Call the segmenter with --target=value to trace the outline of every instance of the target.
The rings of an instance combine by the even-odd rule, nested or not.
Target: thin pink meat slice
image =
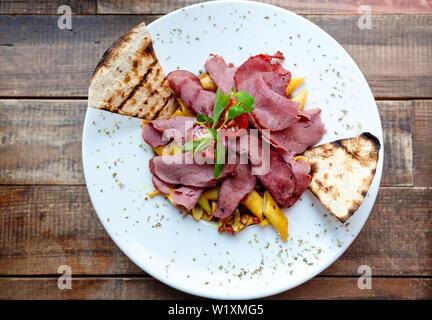
[[[281,95],[285,95],[286,88],[291,78],[291,74],[289,70],[284,69],[278,61],[284,60],[283,54],[279,51],[272,55],[268,55],[262,54],[254,56],[250,58],[238,68],[239,72],[235,74],[235,82],[244,82],[251,78],[258,76],[262,77],[264,81],[270,89]]]
[[[303,111],[306,117],[283,130],[279,131],[272,131],[268,134],[265,132],[261,132],[266,140],[271,142],[282,154],[285,158],[285,154],[292,156],[296,154],[301,154],[308,148],[319,142],[322,138],[325,132],[325,128],[320,116],[321,110],[322,109],[317,108]]]
[[[174,203],[184,206],[189,212],[196,205],[204,189],[203,188],[199,188],[187,186],[181,186],[173,190],[172,189],[174,186],[166,183],[161,180],[154,175],[153,174],[152,180],[155,187],[158,191],[166,195],[171,193],[172,199]]]
[[[172,186],[164,182],[158,178],[156,177],[158,176],[153,175],[152,177],[152,181],[154,185],[155,188],[160,192],[164,194],[168,194],[170,193],[170,189]]]
[[[149,161],[149,165],[151,173],[167,184],[176,185],[183,185],[195,187],[214,187],[218,181],[222,180],[237,173],[237,164],[225,164],[218,179],[214,179],[214,165],[212,164],[187,163],[186,158],[189,154],[178,154],[176,155],[172,155],[156,156]]]
[[[261,140],[255,135],[249,133],[249,144],[246,151],[245,146],[237,144],[236,146],[238,154],[241,156],[247,155],[250,161],[250,164],[253,169],[257,169],[256,176],[277,202],[283,207],[287,207],[296,187],[294,176],[291,167],[274,148],[270,147],[267,156],[263,151]],[[264,170],[259,170],[260,167]]]
[[[256,124],[260,126],[260,128],[273,130],[282,130],[292,125],[300,119],[298,112],[299,104],[285,97],[285,89],[291,78],[290,72],[282,67],[279,62],[274,62],[273,59],[283,59],[283,55],[279,51],[275,56],[259,55],[250,58],[239,67],[235,73],[234,78],[235,86],[237,91],[246,91],[255,98],[255,109],[252,113]]]
[[[189,186],[182,186],[172,191],[172,199],[174,203],[184,206],[187,210],[188,211],[195,207],[204,189],[202,188],[193,187]]]
[[[195,113],[200,112],[212,118],[215,98],[215,92],[204,90],[198,77],[189,71],[181,70],[177,70],[168,74],[167,78],[171,87],[176,94],[180,96],[183,102],[188,109]]]
[[[292,197],[296,187],[296,184],[294,179],[294,175],[291,168],[289,164],[286,163],[277,151],[272,148],[270,152],[270,170],[266,175],[257,176],[263,185],[271,194],[276,201],[283,207],[289,207],[291,197]]]
[[[256,184],[256,178],[251,173],[251,167],[247,164],[239,164],[238,167],[238,171],[237,175],[228,178],[222,181],[219,193],[218,206],[215,212],[216,217],[224,219],[232,215],[239,204],[243,198],[253,190]]]
[[[231,90],[234,86],[234,76],[236,69],[232,63],[228,64],[225,61],[221,56],[216,55],[206,61],[205,66],[208,72],[216,86],[221,90],[223,94],[227,94],[231,92]]]
[[[191,117],[175,117],[170,119],[164,120],[154,120],[143,126],[142,134],[143,140],[153,148],[166,145],[173,139],[180,144],[183,145],[189,136],[192,126],[194,122],[195,118]]]
[[[295,189],[290,199],[286,201],[285,206],[290,207],[296,203],[296,202],[301,196],[307,188],[311,180],[311,176],[309,175],[310,171],[310,164],[302,159],[296,161],[292,156],[288,163],[290,164],[294,175],[295,181]]]

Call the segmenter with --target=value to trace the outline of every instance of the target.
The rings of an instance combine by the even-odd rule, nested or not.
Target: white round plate
[[[381,148],[376,174],[366,199],[357,212],[343,225],[333,218],[308,190],[294,206],[284,211],[289,221],[289,239],[285,244],[272,227],[252,226],[236,235],[219,234],[215,223],[197,222],[190,216],[184,215],[161,196],[148,199],[147,193],[153,190],[148,162],[153,155],[152,150],[142,141],[140,120],[89,108],[85,118],[82,149],[85,179],[92,203],[103,225],[113,240],[131,260],[150,275],[175,288],[199,296],[223,299],[244,299],[268,296],[293,288],[316,276],[336,260],[349,247],[367,220],[377,195],[383,167],[383,148]],[[377,136],[383,146],[382,128],[376,104],[367,82],[356,64],[343,48],[325,32],[307,20],[289,11],[273,6],[254,2],[232,1],[217,1],[191,6],[170,13],[150,24],[148,28],[153,38],[155,51],[166,73],[176,69],[185,69],[198,74],[210,53],[222,55],[226,61],[239,65],[251,55],[282,51],[287,60],[282,64],[296,76],[307,76],[303,85],[309,92],[306,108],[320,107],[327,131],[321,143],[354,136],[363,131],[368,131]]]

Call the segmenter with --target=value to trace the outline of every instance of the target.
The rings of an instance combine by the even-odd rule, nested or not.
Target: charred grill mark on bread
[[[366,132],[356,137],[338,140],[308,149],[305,154],[309,159],[311,170],[310,174],[312,178],[309,189],[321,202],[327,209],[343,223],[359,208],[367,194],[371,183],[375,174],[381,145],[378,139],[370,133]]]
[[[138,89],[143,86],[144,81],[147,79],[148,75],[152,72],[153,68],[158,62],[157,60],[156,60],[152,62],[152,63],[149,67],[146,73],[144,74],[139,82],[132,90],[129,94],[118,107],[116,111],[115,109],[115,112],[121,111],[126,102],[133,97]]]

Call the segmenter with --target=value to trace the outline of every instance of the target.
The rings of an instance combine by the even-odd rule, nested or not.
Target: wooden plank
[[[90,202],[86,188],[82,186],[47,186],[9,187],[0,187],[0,251],[0,274],[56,274],[59,266],[64,264],[70,266],[75,274],[138,274],[142,273],[117,247],[110,238],[100,223]]]
[[[0,278],[0,299],[112,299],[116,300],[123,299],[197,299],[197,297],[176,290],[152,278],[72,278],[72,290],[58,290],[57,278]],[[296,288],[268,298],[269,299],[294,299],[298,300],[311,299],[342,299],[346,300],[355,299],[432,299],[432,279],[428,278],[372,278],[372,289],[360,290],[357,284],[358,278],[329,278],[317,277]]]
[[[2,16],[0,20],[0,61],[8,61],[8,63],[2,64],[3,68],[0,78],[0,96],[38,97],[45,96],[54,96],[87,97],[88,86],[95,67],[105,51],[115,40],[128,31],[134,26],[144,21],[148,24],[158,16],[81,16],[73,17],[73,30],[60,30],[57,26],[58,17],[48,16]]]
[[[39,100],[0,100],[0,155],[0,183],[34,183],[57,184],[62,183],[69,184],[84,183],[81,155],[81,147],[82,127],[87,107],[86,101],[59,100],[55,101]]]
[[[358,278],[315,278],[310,281],[294,289],[269,298],[272,299],[331,299],[346,300],[351,299],[355,300],[360,299],[375,299],[379,300],[396,299],[430,299],[432,296],[432,279],[428,278],[372,278],[372,289],[368,290],[360,290],[358,287]]]
[[[415,275],[429,276],[431,274],[430,267],[432,263],[432,246],[430,240],[432,236],[432,221],[430,217],[432,205],[432,188],[381,188],[375,205],[367,222],[356,240],[340,259],[322,273],[328,275],[353,275],[357,273],[359,265],[367,265],[371,267],[373,275],[396,275],[400,276]]]
[[[412,101],[378,101],[379,111],[383,128],[384,140],[384,148],[385,152],[384,159],[384,169],[381,186],[409,186],[413,185],[413,151],[412,142],[413,120],[413,110]]]
[[[413,135],[414,143],[414,166],[415,164],[414,173],[414,182],[416,186],[432,186],[432,106],[432,101],[428,100],[429,101],[414,101],[414,131]]]
[[[86,101],[80,100],[16,100],[0,100],[0,151],[2,155],[0,159],[0,184],[84,184],[81,160],[81,146],[82,126],[86,108]],[[378,101],[379,109],[384,130],[385,145],[384,166],[382,186],[412,185],[413,178],[411,134],[412,122],[412,103],[408,101],[399,102],[395,101]]]
[[[326,0],[328,1],[316,0],[305,1],[299,0],[266,0],[262,2],[278,6],[292,11],[299,14],[358,14],[360,5],[364,4],[369,6],[373,14],[421,14],[432,13],[432,5],[430,2],[418,0],[402,0],[394,1],[372,0],[367,1],[349,0]],[[198,0],[161,0],[157,1],[153,0],[130,0],[125,3],[120,3],[114,0],[98,0],[98,13],[109,13],[126,14],[130,13],[137,14],[150,14],[154,13],[161,14],[168,13],[176,9],[201,2]]]
[[[0,3],[0,14],[33,14],[31,15],[40,14],[57,14],[58,8],[65,4],[71,7],[72,14],[96,14],[96,0],[74,0],[65,2],[61,0],[49,1],[35,0],[2,0]]]
[[[114,244],[96,217],[84,186],[0,186],[0,275],[38,275],[56,274],[60,264],[70,265],[75,275],[103,275],[144,274],[133,263],[128,260]],[[430,218],[430,210],[432,206],[432,188],[381,188],[377,202],[365,227],[348,251],[332,266],[323,273],[327,275],[358,276],[358,266],[365,264],[371,266],[373,275],[390,276],[432,276],[432,249],[430,241],[432,234],[432,222]]]
[[[105,50],[118,37],[141,21],[151,22],[158,16],[141,15],[99,16],[76,16],[73,21],[73,31],[59,30],[57,26],[57,17],[49,16],[3,16],[0,22],[0,61],[6,61],[0,75],[0,97],[44,97],[48,96],[55,97],[63,96],[86,97],[89,81],[96,65]],[[376,97],[382,98],[419,97],[432,97],[432,43],[426,40],[432,38],[432,15],[409,16],[373,16],[373,25],[371,30],[359,30],[357,26],[358,15],[314,15],[306,17],[329,33],[347,49],[364,73]],[[33,28],[36,24],[41,28]]]
[[[344,16],[337,18],[333,16],[316,16],[310,19],[337,40],[347,51],[358,65],[365,76],[373,92],[374,96],[379,98],[388,97],[398,98],[405,97],[432,97],[432,88],[425,90],[418,87],[427,83],[432,83],[432,45],[426,45],[423,36],[432,37],[432,16],[372,16],[372,30],[359,30],[357,26],[358,16]],[[423,77],[422,81],[414,78]],[[424,70],[424,68],[429,68],[431,72]],[[419,28],[423,32],[416,32]]]

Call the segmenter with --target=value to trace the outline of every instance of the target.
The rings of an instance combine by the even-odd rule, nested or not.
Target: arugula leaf
[[[216,144],[215,164],[214,171],[214,178],[216,179],[219,177],[225,163],[226,152],[225,147],[220,138],[218,134]]]
[[[231,97],[231,94],[229,94],[223,95],[219,88],[218,88],[216,93],[216,97],[214,105],[213,114],[213,124],[212,128],[214,128],[217,126],[219,118],[222,113],[228,105],[230,101]]]
[[[205,137],[194,149],[193,156],[195,156],[197,152],[201,151],[205,149],[214,141],[213,137]]]
[[[205,138],[199,138],[201,139],[190,140],[185,143],[182,147],[181,150],[184,151],[190,151],[195,149]]]
[[[210,124],[213,123],[213,119],[200,112],[199,111],[196,118],[198,122],[206,122]]]
[[[248,94],[248,93],[244,91],[240,91],[235,93],[234,94],[234,95],[240,104],[242,104],[252,108],[251,112],[253,110],[253,106],[255,101],[253,97]],[[250,112],[249,110],[248,112]]]
[[[233,105],[228,109],[228,113],[227,115],[228,119],[233,119],[236,117],[241,115],[242,114],[248,113],[252,111],[253,111],[253,107],[245,105]]]

